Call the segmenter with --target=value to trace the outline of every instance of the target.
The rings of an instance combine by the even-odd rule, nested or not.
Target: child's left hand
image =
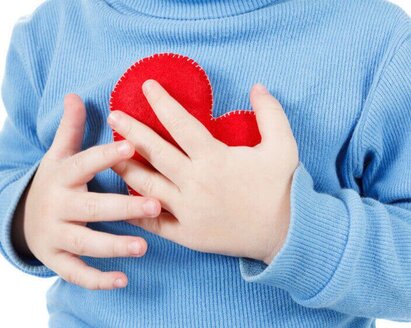
[[[269,264],[284,243],[290,219],[290,193],[292,176],[299,163],[297,143],[294,138],[287,118],[280,103],[260,85],[255,85],[251,91],[250,98],[262,139],[261,143],[253,147],[238,146],[230,147],[214,138],[206,128],[190,114],[156,81],[150,80],[144,83],[143,92],[158,118],[186,154],[182,152],[145,125],[120,111],[115,111],[109,116],[108,121],[112,128],[134,145],[137,152],[149,161],[159,172],[154,171],[134,160],[128,160],[116,165],[113,170],[123,178],[128,185],[144,196],[156,197],[169,213],[163,212],[158,218],[139,219],[127,221],[149,231],[194,250],[257,259]]]

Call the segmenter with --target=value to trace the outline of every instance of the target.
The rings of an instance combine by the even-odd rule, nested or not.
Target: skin
[[[120,236],[94,231],[85,226],[87,222],[124,220],[174,242],[198,251],[258,259],[269,264],[281,248],[287,235],[290,218],[290,192],[292,176],[299,163],[297,145],[281,104],[260,84],[254,85],[249,96],[256,115],[262,142],[254,147],[230,147],[215,139],[203,125],[192,116],[155,81],[149,79],[143,86],[143,92],[159,119],[182,148],[185,154],[163,139],[148,127],[122,112],[114,110],[108,118],[108,124],[127,140],[81,150],[86,115],[85,106],[79,96],[72,94],[65,96],[64,113],[52,145],[45,155],[17,207],[12,229],[12,241],[18,252],[28,257],[35,257],[68,282],[91,290],[121,288],[127,285],[127,276],[121,272],[102,272],[87,265],[79,256],[102,257],[142,257],[147,249],[146,240],[136,236]],[[99,172],[112,167],[112,169],[143,197],[88,192],[87,183]],[[131,159],[135,149],[153,165],[155,171]],[[151,201],[148,207],[143,207],[147,201]],[[161,206],[168,211],[161,213]]]
[[[113,166],[113,170],[123,178],[125,182],[142,195],[158,199],[167,212],[155,218],[131,220],[132,223],[169,240],[198,251],[215,253],[232,256],[253,258],[269,264],[281,248],[286,238],[290,219],[290,193],[293,174],[299,163],[297,144],[281,104],[260,84],[254,85],[250,93],[251,104],[256,114],[257,122],[262,139],[261,143],[253,147],[230,147],[214,138],[204,126],[190,114],[155,80],[147,80],[143,85],[143,92],[158,118],[184,151],[184,153],[162,138],[150,128],[121,111],[113,111],[108,118],[109,125],[132,144],[138,152],[152,164],[155,170],[149,168],[133,160],[125,160]]]
[[[80,152],[83,137],[86,112],[83,102],[78,96],[71,94],[65,97],[64,113],[52,145],[43,158],[29,186],[26,190],[17,207],[12,229],[12,240],[17,252],[28,257],[35,257],[68,282],[91,290],[121,288],[127,285],[127,276],[121,272],[102,272],[89,266],[78,257],[82,255],[96,257],[139,257],[144,255],[147,249],[146,240],[136,236],[120,236],[91,230],[85,226],[87,222],[120,220],[153,217],[157,216],[161,211],[160,204],[157,199],[116,194],[107,194],[88,192],[86,184],[98,173],[132,157],[134,150],[129,142],[125,141],[92,147]],[[149,206],[143,206],[149,200]]]

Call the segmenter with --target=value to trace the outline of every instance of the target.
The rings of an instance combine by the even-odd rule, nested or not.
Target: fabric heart
[[[217,139],[230,146],[256,146],[261,140],[254,112],[249,110],[236,109],[216,118],[212,116],[213,110],[213,97],[211,84],[206,73],[199,64],[189,57],[172,53],[159,53],[142,59],[134,64],[124,73],[115,86],[110,98],[110,110],[121,110],[154,130],[162,137],[181,149],[158,119],[142,92],[142,84],[148,79],[154,79],[160,83],[174,99],[178,101],[184,108],[201,122],[211,133]],[[133,159],[151,166],[142,156],[135,152]],[[124,140],[122,136],[113,130],[113,137],[115,141]],[[128,185],[129,194],[140,195]]]

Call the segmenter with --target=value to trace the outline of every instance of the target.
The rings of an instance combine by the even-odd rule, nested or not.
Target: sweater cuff
[[[349,216],[345,204],[339,199],[326,194],[316,192],[313,188],[313,180],[301,161],[293,174],[290,199],[290,227],[284,245],[268,266],[262,261],[245,258],[239,258],[241,277],[248,282],[255,282],[269,285],[287,290],[291,296],[302,301],[314,297],[324,288],[331,279],[345,250],[349,229]]]
[[[12,242],[12,224],[17,206],[26,188],[30,182],[36,171],[40,162],[40,160],[34,164],[32,168],[7,186],[2,192],[2,198],[0,202],[0,251],[9,262],[21,271],[34,276],[43,277],[49,277],[57,275],[44,265],[37,258],[26,258],[17,253]]]

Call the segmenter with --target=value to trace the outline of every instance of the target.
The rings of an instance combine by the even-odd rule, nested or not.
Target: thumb
[[[80,151],[82,145],[82,141],[84,133],[86,116],[86,110],[82,100],[77,94],[67,94],[64,99],[64,112],[54,138],[54,140],[49,150],[55,157],[60,158],[71,156]]]
[[[257,123],[263,144],[268,142],[269,143],[292,134],[288,119],[284,111],[282,106],[278,100],[270,94],[268,90],[262,84],[258,83],[253,86],[253,87],[250,93],[250,100],[253,110],[255,111]]]

